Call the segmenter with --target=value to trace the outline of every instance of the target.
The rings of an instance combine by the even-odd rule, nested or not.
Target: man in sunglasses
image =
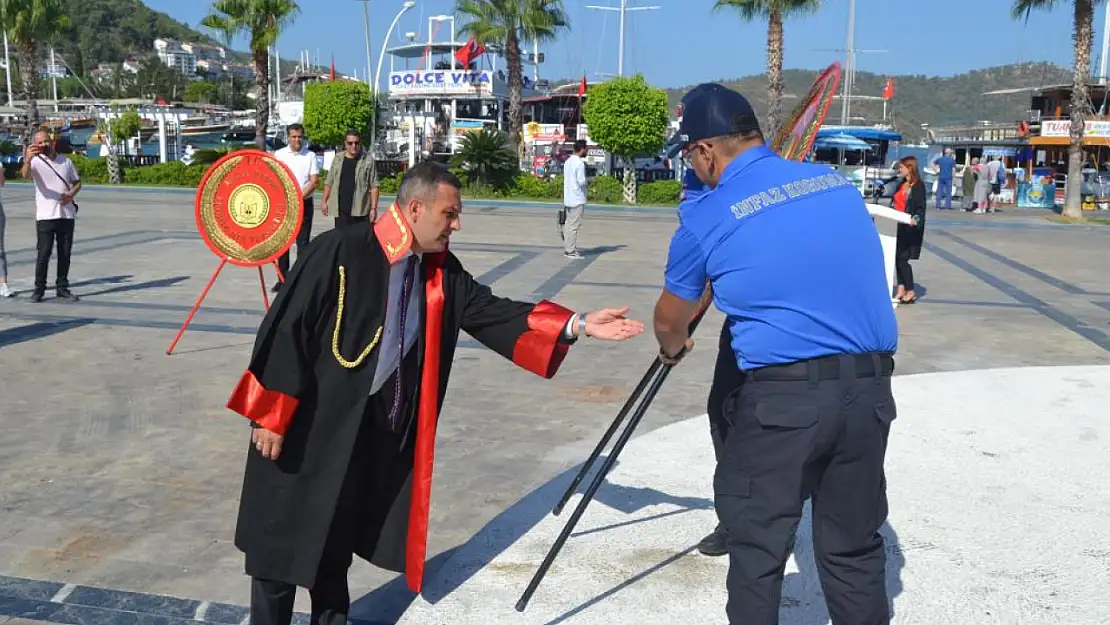
[[[890,425],[896,414],[890,379],[897,342],[897,325],[889,299],[881,246],[862,196],[850,181],[830,167],[785,160],[766,146],[753,108],[741,94],[718,85],[707,85],[684,101],[684,117],[671,143],[712,192],[679,207],[680,224],[671,241],[663,291],[656,306],[654,324],[662,362],[673,366],[692,347],[687,328],[709,283],[715,305],[725,313],[733,350],[744,381],[724,399],[723,414],[729,428],[714,476],[715,508],[726,533],[729,558],[727,614],[730,624],[771,625],[778,624],[784,570],[807,497],[811,499],[816,562],[832,622],[859,625],[887,625],[890,619],[885,583],[885,548],[879,530],[888,516],[883,465]]]
[[[335,215],[335,229],[366,222],[373,222],[377,220],[379,197],[379,184],[376,168],[376,163],[370,150],[362,151],[360,134],[354,130],[349,130],[345,138],[345,150],[342,158],[336,157],[330,167],[324,189],[324,205],[322,209],[323,216]]]

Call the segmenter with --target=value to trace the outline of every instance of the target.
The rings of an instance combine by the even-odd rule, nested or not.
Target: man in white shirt
[[[302,124],[291,124],[285,129],[289,145],[276,151],[273,155],[293,172],[304,197],[303,218],[301,227],[296,237],[297,254],[300,259],[311,239],[312,221],[314,210],[313,196],[319,180],[319,167],[316,155],[307,149],[304,139],[304,130]],[[279,268],[283,277],[289,273],[289,251],[278,259]],[[277,292],[281,286],[280,282],[274,286],[273,291]]]
[[[42,301],[45,294],[48,264],[56,241],[58,253],[56,287],[56,296],[60,299],[75,301],[79,298],[69,290],[68,278],[76,217],[78,208],[74,200],[82,186],[76,169],[68,158],[59,153],[46,131],[37,131],[25,154],[21,175],[24,179],[32,178],[35,185],[35,195],[37,242],[37,254],[34,289],[30,301],[37,303]]]
[[[584,157],[587,151],[587,144],[583,139],[575,142],[573,155],[567,159],[564,165],[564,180],[563,223],[564,257],[578,260],[583,258],[577,250],[577,235],[581,225],[585,206],[587,199],[587,183]]]

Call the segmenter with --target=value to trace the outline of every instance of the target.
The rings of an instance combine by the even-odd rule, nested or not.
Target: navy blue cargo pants
[[[889,379],[895,365],[890,355],[869,354],[823,358],[787,365],[748,370],[744,383],[724,401],[729,428],[714,479],[716,512],[728,531],[730,566],[727,579],[729,623],[733,625],[777,625],[785,563],[790,553],[805,499],[812,498],[813,538],[816,563],[833,625],[887,625],[890,621],[885,581],[885,548],[879,530],[888,516],[883,464],[890,426],[897,413]]]

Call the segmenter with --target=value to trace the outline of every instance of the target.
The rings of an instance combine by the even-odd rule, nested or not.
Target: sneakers
[[[576,251],[572,252],[564,252],[564,257],[570,259],[582,259],[585,257]]]
[[[10,298],[15,296],[15,292],[11,291],[7,283],[2,283],[4,284],[0,284],[0,298]]]
[[[727,541],[728,537],[727,530],[722,526],[719,525],[714,531],[699,542],[697,546],[698,551],[704,555],[714,557],[728,555],[728,550]]]
[[[56,299],[74,302],[79,301],[79,297],[67,288],[60,288],[56,290]],[[45,296],[45,291],[36,290],[32,292],[30,300],[33,303],[39,303],[43,301]]]
[[[71,292],[68,288],[58,288],[56,292],[56,298],[64,300],[73,301],[75,302],[79,300],[79,297]]]

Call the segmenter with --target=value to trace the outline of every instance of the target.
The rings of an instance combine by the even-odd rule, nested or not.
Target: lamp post
[[[366,82],[373,92],[374,87],[371,83],[370,71],[372,60],[371,54],[370,31],[369,8],[369,4],[370,0],[356,0],[363,3],[364,7],[364,19],[365,39],[366,53],[367,73]]]
[[[371,128],[371,140],[370,144],[371,156],[373,157],[377,146],[376,141],[377,114],[378,104],[377,100],[383,61],[389,38],[396,25],[404,13],[416,6],[415,0],[408,0],[403,3],[402,7],[393,20],[385,36],[379,55],[377,67],[373,79],[373,83],[371,91],[373,110]]]

